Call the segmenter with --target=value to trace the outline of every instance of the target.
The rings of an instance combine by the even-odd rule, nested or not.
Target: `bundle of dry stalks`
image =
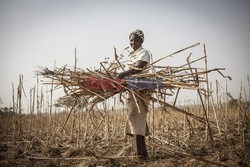
[[[120,62],[123,56],[118,56],[115,49],[115,58],[112,62],[106,61],[100,63],[100,68],[92,70],[90,69],[85,70],[77,69],[75,64],[74,69],[67,68],[66,65],[61,68],[55,68],[54,70],[50,70],[47,68],[42,68],[39,74],[47,78],[51,78],[53,82],[48,82],[46,83],[56,87],[63,87],[66,94],[63,98],[66,101],[73,98],[75,99],[74,103],[63,127],[66,125],[70,115],[77,103],[78,97],[82,97],[88,102],[84,104],[88,111],[92,110],[95,105],[119,93],[121,100],[123,95],[122,93],[129,90],[133,95],[134,100],[137,101],[135,95],[144,100],[137,92],[144,85],[143,89],[148,89],[152,95],[155,93],[156,97],[151,96],[151,100],[156,102],[165,110],[167,107],[206,124],[211,140],[213,140],[208,118],[208,102],[206,107],[201,95],[202,94],[208,97],[209,96],[208,73],[215,71],[219,72],[224,78],[225,76],[219,71],[225,69],[223,68],[207,69],[207,58],[205,44],[204,47],[204,56],[201,57],[195,60],[190,61],[191,53],[186,57],[186,63],[178,67],[164,66],[160,66],[154,65],[157,63],[168,57],[170,57],[176,54],[197,46],[201,44],[198,43],[177,51],[169,55],[163,57],[149,64],[140,71],[140,72],[122,80],[116,79],[117,74],[123,70],[124,72],[124,67]],[[178,95],[180,89],[189,89],[196,90],[199,94],[204,113],[204,118],[200,117],[185,111],[175,106]],[[177,89],[177,91],[174,104],[170,104],[165,102],[166,95],[172,95],[175,93],[171,89]],[[199,61],[204,61],[205,68],[200,68],[192,67],[192,64]],[[205,89],[200,86],[201,81],[207,83],[207,88]],[[89,89],[89,83],[94,84],[99,85],[93,89]],[[149,89],[147,85],[149,84],[157,87],[154,89]],[[104,82],[109,80],[109,85]],[[106,89],[108,85],[112,89]],[[140,110],[138,103],[137,107],[140,112]],[[95,79],[90,81],[90,77]],[[136,86],[131,89],[131,85]],[[147,74],[143,72],[147,70]],[[167,90],[171,90],[168,94]],[[160,99],[164,96],[164,100]],[[159,86],[159,80],[161,81]]]
[[[204,75],[213,71],[217,71],[221,73],[220,70],[225,70],[222,68],[211,69],[211,70],[192,67],[191,68],[191,64],[195,62],[200,61],[206,58],[206,55],[191,62],[189,61],[190,55],[187,59],[187,63],[182,65],[178,67],[164,66],[156,66],[155,64],[160,61],[175,54],[196,46],[200,44],[199,43],[180,50],[162,58],[152,63],[147,65],[140,73],[129,76],[129,78],[125,78],[125,80],[121,80],[115,79],[119,71],[124,70],[124,68],[119,61],[120,57],[115,54],[115,60],[111,62],[106,61],[100,63],[100,68],[96,70],[86,69],[88,70],[76,69],[71,69],[66,67],[66,65],[61,68],[55,68],[54,70],[50,70],[47,68],[41,68],[40,74],[47,78],[51,78],[55,86],[60,86],[64,87],[66,94],[65,98],[79,97],[82,96],[88,100],[92,106],[97,103],[107,99],[113,96],[118,93],[121,93],[128,90],[136,93],[135,89],[149,89],[150,86],[155,88],[157,88],[149,91],[157,92],[163,95],[166,89],[174,89],[178,88],[198,90],[206,92],[203,88],[201,88],[199,83],[206,82]],[[99,86],[92,89],[89,89],[88,85],[90,81],[92,85],[97,85]],[[146,73],[142,73],[146,70],[151,72]],[[48,84],[52,84],[51,82],[47,82]],[[130,89],[132,85],[134,89]],[[166,95],[173,95],[171,93]],[[105,81],[109,82],[107,86],[107,83]],[[108,85],[109,89],[106,89]],[[157,81],[161,81],[160,83]],[[156,90],[160,88],[160,90]]]

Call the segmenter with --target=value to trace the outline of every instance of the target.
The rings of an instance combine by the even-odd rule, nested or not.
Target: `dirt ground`
[[[208,162],[201,161],[191,157],[171,152],[162,148],[150,144],[153,139],[148,137],[147,140],[148,151],[150,155],[149,159],[146,161],[139,161],[134,155],[134,151],[131,143],[131,139],[118,139],[107,145],[101,141],[96,140],[96,148],[93,147],[94,143],[85,149],[79,149],[70,144],[59,144],[52,147],[45,147],[40,140],[34,137],[31,141],[20,141],[13,143],[10,135],[1,133],[0,154],[0,166],[7,167],[20,166],[31,167],[46,166],[50,167],[63,166],[63,167],[70,166],[75,166],[79,167],[84,166],[130,166],[170,166],[168,167],[177,166],[218,166]],[[231,132],[226,135],[226,138],[215,137],[213,142],[208,141],[202,142],[194,141],[190,141],[188,153],[196,157],[201,157],[204,159],[214,162],[218,162],[227,166],[250,166],[250,153],[249,134],[245,137],[248,139],[245,144],[242,143],[239,135],[235,132]],[[167,149],[172,147],[165,145]],[[119,154],[119,156],[115,157],[113,156]]]
[[[82,140],[82,146],[78,148],[76,140],[69,141],[68,138],[62,139],[54,131],[46,129],[46,122],[39,118],[44,123],[39,130],[34,128],[34,132],[29,135],[29,123],[23,117],[23,136],[18,140],[14,140],[14,136],[13,121],[4,116],[0,116],[0,167],[13,167],[17,166],[24,167],[70,167],[74,166],[79,167],[115,166],[132,167],[136,166],[161,167],[172,167],[179,166],[188,167],[197,166],[201,167],[214,166],[228,166],[233,167],[241,166],[246,167],[250,166],[250,133],[249,124],[245,124],[243,129],[243,122],[239,132],[239,122],[233,116],[227,120],[227,125],[221,124],[222,130],[220,135],[215,127],[212,128],[213,140],[212,142],[209,137],[206,140],[205,131],[205,126],[193,126],[193,133],[186,133],[180,132],[179,135],[188,134],[191,136],[177,138],[172,136],[179,133],[174,130],[182,130],[181,126],[177,128],[181,123],[177,123],[172,130],[170,126],[167,132],[163,130],[167,127],[157,127],[162,123],[156,124],[155,137],[151,136],[146,137],[146,141],[149,155],[149,159],[145,161],[139,160],[135,155],[134,145],[132,137],[125,137],[119,133],[106,139],[104,130],[100,128],[88,144],[89,137]],[[122,126],[116,126],[122,130]],[[63,125],[58,124],[58,128]],[[59,122],[59,119],[54,122]],[[65,134],[66,137],[70,135]]]

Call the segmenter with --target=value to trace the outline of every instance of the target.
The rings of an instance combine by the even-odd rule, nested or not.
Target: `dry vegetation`
[[[68,114],[67,112],[53,114],[51,118],[45,113],[41,113],[37,115],[21,115],[21,122],[15,122],[15,115],[7,114],[1,114],[0,159],[0,166],[96,166],[100,165],[105,166],[202,166],[217,166],[213,163],[230,166],[249,166],[249,160],[250,137],[249,128],[249,108],[240,107],[232,108],[225,104],[215,106],[215,111],[218,121],[219,129],[215,126],[212,127],[212,131],[213,141],[207,139],[206,127],[204,124],[189,118],[182,114],[171,110],[164,111],[159,109],[150,112],[149,117],[149,124],[152,134],[146,139],[150,157],[148,161],[140,161],[135,157],[131,138],[124,138],[123,131],[126,114],[125,112],[114,110],[101,111],[103,117],[97,112],[87,112],[80,111],[76,113],[75,117],[71,117],[63,131],[62,127]],[[185,111],[198,115],[202,115],[202,106],[187,106]],[[211,115],[209,120],[215,122],[214,114],[211,107]],[[21,126],[21,131],[19,135],[17,127]],[[72,125],[75,118],[75,125]]]
[[[132,138],[124,136],[124,126],[127,114],[126,103],[126,90],[113,90],[108,92],[103,89],[92,93],[77,85],[82,78],[87,75],[104,78],[115,76],[116,68],[121,65],[116,58],[116,67],[111,62],[114,72],[103,65],[103,71],[89,71],[80,76],[75,69],[71,71],[64,67],[53,71],[43,71],[43,75],[52,79],[52,88],[63,85],[67,96],[58,101],[62,104],[52,105],[53,90],[46,94],[40,93],[38,82],[36,88],[30,89],[29,114],[23,114],[22,107],[22,78],[21,76],[16,98],[13,90],[13,107],[11,112],[1,112],[0,119],[0,166],[171,166],[249,166],[250,152],[250,108],[247,102],[247,94],[245,89],[241,88],[239,99],[230,99],[230,94],[227,90],[221,91],[217,82],[215,92],[210,85],[202,89],[200,82],[208,83],[207,73],[212,72],[206,68],[200,70],[192,67],[188,59],[187,64],[181,67],[173,68],[164,71],[164,66],[153,75],[164,77],[164,89],[177,88],[174,92],[170,93],[176,97],[173,103],[168,102],[169,93],[165,91],[156,91],[150,107],[148,118],[151,135],[146,138],[147,145],[150,158],[146,161],[141,161],[136,158]],[[177,106],[176,101],[180,88],[195,89],[199,98],[196,103],[188,103],[184,106]],[[158,68],[152,64],[149,68]],[[62,103],[62,99],[67,100]],[[85,94],[87,96],[79,96]]]

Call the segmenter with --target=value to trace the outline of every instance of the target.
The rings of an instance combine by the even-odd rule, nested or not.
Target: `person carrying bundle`
[[[147,117],[149,102],[148,90],[140,90],[135,94],[129,91],[127,105],[128,103],[128,116],[125,128],[125,134],[134,137],[135,139],[137,154],[138,158],[145,160],[149,157],[148,156],[147,150],[145,142],[145,136],[149,135],[149,129],[146,121]],[[147,50],[142,47],[142,43],[144,42],[144,32],[138,29],[129,34],[130,45],[134,51],[128,56],[128,64],[131,68],[129,70],[122,72],[117,75],[117,78],[122,79],[131,75],[141,72],[144,67],[150,62],[150,54]]]

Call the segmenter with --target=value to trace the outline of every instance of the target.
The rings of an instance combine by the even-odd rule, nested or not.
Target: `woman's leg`
[[[146,147],[145,140],[145,136],[140,135],[136,135],[136,144],[137,154],[139,158],[140,159],[144,159],[144,160],[148,158],[147,148]]]

